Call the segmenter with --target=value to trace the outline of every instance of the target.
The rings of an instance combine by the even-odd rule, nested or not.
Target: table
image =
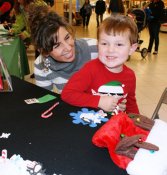
[[[13,92],[0,93],[0,133],[12,133],[8,139],[0,139],[0,150],[4,149],[8,149],[8,158],[14,154],[20,154],[25,159],[38,161],[42,163],[44,168],[46,168],[46,173],[50,175],[54,174],[59,175],[127,175],[126,171],[119,168],[112,162],[106,149],[99,148],[93,145],[91,141],[93,135],[100,126],[92,128],[87,125],[78,124],[78,125],[72,123],[72,118],[68,116],[70,112],[76,112],[82,108],[75,107],[71,106],[62,101],[58,95],[35,85],[27,82],[16,77],[12,76]],[[39,104],[33,104],[29,105],[24,102],[24,99],[38,98],[47,94],[56,95],[56,99],[47,103]],[[53,116],[46,119],[41,118],[41,113],[53,105],[57,101],[61,102],[53,111]]]
[[[1,35],[0,38],[0,56],[1,54],[6,64],[10,74],[18,77],[23,79],[25,75],[27,75],[30,73],[29,68],[28,60],[25,47],[23,42],[18,36],[14,37],[10,37],[6,35]]]

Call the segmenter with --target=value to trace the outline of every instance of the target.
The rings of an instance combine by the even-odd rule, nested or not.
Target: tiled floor
[[[142,59],[141,54],[142,53],[136,52],[134,53],[126,64],[134,70],[136,74],[137,80],[137,84],[136,95],[139,107],[141,114],[143,114],[149,117],[151,117],[152,114],[165,87],[167,87],[167,53],[167,33],[162,33],[161,31],[160,36],[160,43],[159,52],[157,56],[151,54],[146,57],[146,59]],[[92,17],[91,15],[90,23],[88,28],[84,28],[81,26],[75,26],[76,32],[76,37],[80,38],[81,37],[91,37],[96,38],[96,31],[97,33],[95,14],[93,13]],[[148,46],[149,35],[147,29],[144,29],[141,33],[141,34],[140,38],[144,40],[144,41],[140,48],[141,49]],[[32,47],[31,47],[28,52],[29,61],[31,70],[31,72],[33,71],[33,67],[34,55]],[[160,111],[160,114],[163,120],[167,121],[167,108],[164,107],[162,111]],[[34,80],[30,79],[28,74],[25,79],[30,82],[34,83]],[[109,14],[105,14],[105,18],[107,15]]]

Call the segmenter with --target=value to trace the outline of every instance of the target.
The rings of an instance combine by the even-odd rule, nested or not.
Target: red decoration
[[[115,151],[116,146],[120,140],[121,138],[121,134],[123,134],[126,136],[130,136],[128,137],[135,135],[140,134],[144,135],[144,138],[140,141],[145,141],[149,132],[135,125],[133,121],[130,119],[128,115],[124,113],[120,113],[120,114],[114,116],[97,131],[94,135],[92,141],[96,146],[101,147],[108,148],[109,153],[111,158],[115,164],[119,166],[121,168],[126,169],[127,166],[132,159],[128,158],[128,157],[116,154]]]

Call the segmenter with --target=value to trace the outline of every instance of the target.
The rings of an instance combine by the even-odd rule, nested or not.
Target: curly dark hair
[[[57,33],[60,27],[64,27],[72,36],[74,36],[74,32],[72,27],[64,18],[59,16],[55,11],[51,11],[47,6],[36,6],[32,5],[34,6],[30,6],[29,19],[30,28],[31,32],[32,42],[33,42],[35,47],[41,54],[46,55],[53,50],[53,46],[57,43]]]

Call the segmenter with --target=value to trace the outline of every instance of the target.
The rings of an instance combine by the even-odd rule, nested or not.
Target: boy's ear
[[[138,43],[135,43],[131,45],[131,48],[129,52],[129,55],[133,54],[136,50],[138,46]]]

